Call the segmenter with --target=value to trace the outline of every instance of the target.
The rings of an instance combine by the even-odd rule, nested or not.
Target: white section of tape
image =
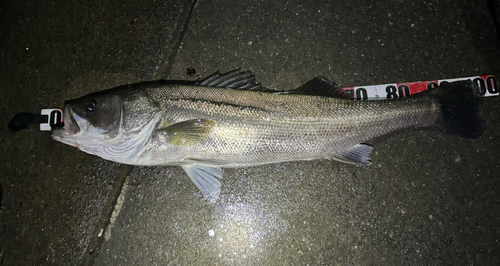
[[[59,109],[42,109],[41,111],[41,115],[47,115],[48,117],[48,122],[46,123],[41,123],[40,126],[40,131],[51,131],[52,127],[51,128],[51,124],[56,124],[60,122],[62,122],[63,116],[63,114],[61,110]]]

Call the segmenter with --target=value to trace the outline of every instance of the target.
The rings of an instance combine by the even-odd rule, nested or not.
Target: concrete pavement
[[[54,141],[35,127],[16,133],[9,132],[6,125],[17,111],[37,112],[43,108],[61,106],[64,100],[118,85],[156,79],[195,79],[215,72],[240,68],[251,70],[264,86],[281,90],[293,89],[316,76],[324,76],[344,86],[351,86],[493,74],[499,77],[500,42],[486,1],[475,3],[460,1],[413,3],[389,0],[376,2],[352,1],[329,3],[322,1],[218,1],[120,2],[42,3],[37,1],[0,3],[1,84],[0,105],[2,115],[0,135],[5,147],[0,153],[0,182],[3,192],[0,220],[0,265],[242,265],[402,265],[496,265],[500,263],[499,189],[497,152],[499,148],[499,97],[486,99],[481,110],[488,126],[481,139],[469,140],[425,130],[407,130],[370,141],[375,148],[371,167],[358,167],[330,161],[293,162],[238,169],[225,169],[219,202],[207,204],[180,167],[128,167],[105,161]],[[194,76],[187,75],[187,67],[197,70]]]

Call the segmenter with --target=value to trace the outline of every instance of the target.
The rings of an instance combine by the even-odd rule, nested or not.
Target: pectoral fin
[[[345,163],[370,165],[372,164],[369,160],[369,158],[370,154],[373,149],[374,148],[370,146],[365,144],[358,144],[339,154],[334,155],[332,159],[334,159]]]
[[[195,119],[181,122],[156,130],[156,134],[161,141],[177,146],[190,145],[199,141],[205,138],[209,133],[212,129],[215,124],[214,121],[206,119]]]
[[[210,201],[216,201],[220,193],[220,189],[221,185],[217,178],[222,178],[222,169],[217,167],[213,167],[197,165],[190,165],[188,166],[182,166],[182,167],[191,179],[200,190],[204,196],[206,198]]]

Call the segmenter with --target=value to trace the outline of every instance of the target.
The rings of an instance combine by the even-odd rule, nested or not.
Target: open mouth
[[[70,136],[75,134],[79,132],[81,130],[74,116],[77,115],[73,113],[71,109],[68,105],[65,105],[63,109],[64,109],[64,120],[65,128],[67,132]]]

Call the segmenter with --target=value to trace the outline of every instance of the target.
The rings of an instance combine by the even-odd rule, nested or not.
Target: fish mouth
[[[71,136],[80,132],[81,130],[78,124],[77,120],[78,118],[82,119],[78,115],[74,114],[69,105],[66,104],[63,109],[64,113],[64,127],[67,133]],[[78,116],[76,120],[75,116]]]
[[[74,135],[80,132],[81,130],[80,126],[79,126],[77,121],[79,117],[75,119],[75,115],[68,104],[65,104],[63,108],[64,127],[56,127],[52,128],[51,133],[51,137],[56,140],[63,143],[73,146],[77,147],[77,141]]]

